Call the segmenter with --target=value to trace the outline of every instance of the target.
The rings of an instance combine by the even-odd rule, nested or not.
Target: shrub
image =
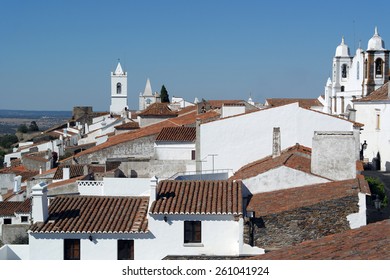
[[[382,208],[387,207],[388,202],[388,198],[385,191],[385,186],[383,182],[378,178],[374,177],[366,177],[366,181],[368,182],[373,199],[377,194],[382,203]]]

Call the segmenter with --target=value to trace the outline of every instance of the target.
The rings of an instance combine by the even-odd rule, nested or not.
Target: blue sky
[[[376,25],[388,49],[390,42],[390,29],[388,17],[390,2],[381,0],[370,6],[358,1],[270,1],[197,0],[133,1],[64,0],[42,1],[0,0],[0,109],[59,110],[70,110],[75,106],[93,106],[94,111],[108,111],[110,103],[110,72],[115,70],[118,57],[128,74],[128,101],[130,109],[138,109],[138,95],[144,89],[146,78],[150,78],[153,91],[159,91],[164,83],[170,96],[180,96],[192,102],[195,97],[209,99],[248,99],[249,93],[256,102],[264,102],[264,98],[279,97],[298,97],[315,98],[321,94],[331,70],[332,59],[336,48],[343,35],[353,54],[360,41],[365,50]]]

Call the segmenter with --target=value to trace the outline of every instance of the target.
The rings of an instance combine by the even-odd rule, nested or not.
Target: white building
[[[142,111],[146,109],[149,106],[154,103],[158,103],[162,101],[158,92],[155,92],[153,93],[151,85],[149,78],[148,78],[146,82],[145,88],[144,91],[139,94],[139,110]]]
[[[262,254],[264,250],[244,244],[243,239],[244,219],[244,210],[242,198],[242,181],[161,181],[157,186],[157,177],[147,182],[143,179],[133,187],[111,177],[98,185],[93,181],[80,182],[82,196],[59,196],[53,199],[48,208],[46,184],[38,184],[32,188],[32,214],[33,224],[29,231],[29,245],[5,246],[0,249],[0,259],[12,259],[50,260],[79,259],[83,260],[102,259],[108,260],[125,259],[149,260],[178,255],[183,256],[203,255],[214,256],[234,256]],[[138,179],[124,179],[130,182]],[[113,192],[116,196],[106,196]]]
[[[361,158],[366,162],[372,163],[372,167],[379,170],[388,171],[390,170],[390,150],[389,146],[390,140],[390,114],[389,103],[390,105],[389,90],[390,90],[389,83],[387,83],[380,88],[364,98],[358,99],[353,102],[354,108],[356,111],[356,121],[364,123],[364,127],[361,133],[360,140],[361,138]],[[364,142],[367,144],[365,150],[363,147]]]
[[[342,114],[345,115],[349,114],[348,109],[352,108],[352,100],[366,96],[386,83],[389,79],[389,50],[385,49],[385,45],[376,28],[373,37],[368,41],[368,45],[365,51],[359,47],[352,57],[349,49],[345,42],[343,37],[340,44],[336,49],[335,55],[333,59],[332,74],[332,78],[329,78],[325,87],[325,97],[324,112],[338,115]]]
[[[359,156],[359,136],[360,126],[353,122],[327,114],[299,107],[298,103],[293,103],[288,105],[266,109],[237,116],[222,119],[201,124],[197,138],[199,139],[199,154],[197,157],[197,170],[232,169],[233,173],[243,166],[264,157],[272,154],[273,138],[273,129],[279,126],[281,135],[281,151],[298,143],[307,147],[312,147],[312,139],[315,131],[348,131],[353,132],[356,140],[356,160]]]
[[[123,71],[120,62],[118,62],[115,72],[111,72],[111,100],[110,113],[117,115],[122,115],[123,111],[128,109],[127,100],[127,73]]]

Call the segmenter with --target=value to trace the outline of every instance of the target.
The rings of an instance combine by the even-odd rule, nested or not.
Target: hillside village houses
[[[0,175],[10,176],[1,182],[0,222],[4,246],[0,248],[0,259],[30,260],[37,259],[109,259],[142,259],[240,258],[261,255],[309,240],[315,240],[367,226],[366,208],[370,190],[362,174],[361,147],[365,122],[359,121],[357,108],[356,118],[322,111],[329,107],[323,99],[267,99],[265,106],[259,106],[251,100],[204,100],[191,103],[177,97],[170,103],[161,103],[158,92],[153,95],[149,78],[143,93],[139,97],[139,111],[130,111],[127,102],[127,74],[118,62],[116,69],[111,74],[111,103],[109,112],[93,113],[91,107],[75,107],[72,120],[62,127],[44,133],[62,132],[58,144],[47,150],[48,155],[55,150],[58,158],[45,168],[36,163],[27,169],[24,164],[29,162],[28,156],[41,150],[24,150],[17,159],[12,159]],[[12,239],[28,236],[28,244],[13,244]],[[68,138],[70,132],[75,133],[77,142],[65,141],[64,132]],[[22,167],[33,175],[24,177],[15,171]]]

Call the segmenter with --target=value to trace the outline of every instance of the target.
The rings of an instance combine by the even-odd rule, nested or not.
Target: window
[[[375,62],[375,75],[380,77],[382,76],[382,72],[383,72],[382,70],[383,66],[382,68],[383,62],[382,64],[382,59],[378,58],[377,58]]]
[[[358,60],[357,65],[357,80],[361,79],[360,78],[360,64]]]
[[[116,88],[116,90],[117,94],[121,94],[122,88],[121,87],[121,83],[117,83]]]
[[[10,218],[4,218],[4,224],[12,224],[12,219]]]
[[[78,239],[64,239],[64,260],[80,260],[80,240]]]
[[[21,222],[23,223],[28,222],[28,218],[30,217],[27,216],[21,216]]]
[[[345,107],[344,101],[344,97],[341,97],[341,112],[343,115],[344,111],[344,105]]]
[[[132,240],[118,240],[117,252],[118,254],[118,260],[134,260],[134,241]]]
[[[196,159],[196,155],[195,150],[192,150],[191,153],[191,160],[195,160]]]
[[[341,92],[344,92],[345,90],[345,86],[341,86]]]
[[[184,243],[201,243],[201,221],[185,221],[184,224]]]
[[[376,129],[379,130],[380,128],[380,115],[378,112],[376,115]]]
[[[342,74],[342,78],[347,78],[347,65],[345,64],[343,64],[341,68],[343,68],[341,70]]]
[[[367,58],[364,63],[364,67],[365,71],[364,70],[364,75],[367,80],[368,76],[368,65]]]

